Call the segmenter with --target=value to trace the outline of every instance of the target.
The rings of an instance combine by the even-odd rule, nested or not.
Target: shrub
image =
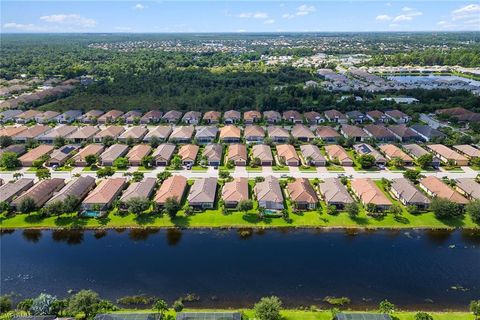
[[[184,307],[183,303],[181,299],[177,299],[173,304],[172,306],[175,312],[180,312],[182,311]]]
[[[281,318],[280,311],[282,306],[282,302],[279,298],[275,296],[265,297],[261,299],[258,303],[256,303],[254,307],[255,315],[259,320],[280,320]]]
[[[429,314],[425,312],[417,312],[415,315],[414,319],[417,320],[433,320],[433,317]]]

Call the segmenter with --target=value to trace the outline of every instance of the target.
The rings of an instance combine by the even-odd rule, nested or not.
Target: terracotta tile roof
[[[250,121],[254,121],[262,119],[261,118],[261,114],[260,112],[255,110],[250,110],[252,111],[248,111],[243,114],[244,120]]]
[[[454,145],[453,148],[459,151],[463,154],[470,158],[476,158],[480,157],[480,150],[470,145]]]
[[[290,137],[289,131],[285,129],[285,128],[277,126],[270,126],[267,128],[268,136],[271,137],[286,138]]]
[[[255,184],[254,190],[256,197],[258,201],[266,201],[270,202],[283,203],[283,196],[278,179],[272,176],[267,176],[263,182],[259,182]]]
[[[100,144],[89,144],[80,150],[73,158],[75,162],[80,161],[84,162],[87,155],[98,155],[102,153],[104,149],[104,146]]]
[[[254,145],[252,148],[252,157],[254,158],[258,158],[262,161],[273,161],[273,155],[271,149],[269,145],[259,144],[258,145]]]
[[[398,178],[391,181],[391,186],[392,190],[395,190],[398,195],[402,198],[409,204],[423,204],[425,205],[430,203],[430,200],[420,191],[414,186],[412,182],[405,178]]]
[[[292,201],[299,202],[304,202],[314,204],[318,202],[318,198],[313,188],[310,184],[309,180],[305,178],[297,178],[295,181],[287,184],[287,189],[290,197]]]
[[[84,199],[83,204],[105,204],[110,203],[120,190],[123,189],[126,183],[126,178],[109,178],[108,179],[102,180],[92,192]]]
[[[264,137],[265,133],[264,129],[261,127],[257,125],[249,125],[245,127],[245,129],[244,134],[245,138],[254,137]]]
[[[395,158],[399,158],[406,162],[413,162],[413,159],[399,148],[396,146],[392,144],[384,144],[380,146],[380,150],[390,159]]]
[[[292,145],[284,144],[282,145],[278,145],[276,146],[277,156],[285,159],[285,162],[288,162],[292,160],[296,160],[298,161],[300,160],[298,155],[295,149]]]
[[[351,181],[351,187],[364,204],[368,204],[372,203],[378,206],[388,206],[392,205],[391,201],[387,198],[385,194],[378,188],[374,181],[368,178],[357,178],[352,180]]]
[[[326,178],[323,182],[319,184],[319,188],[322,195],[327,203],[338,203],[345,204],[354,202],[347,189],[341,182],[339,178]]]
[[[44,144],[32,149],[18,159],[23,163],[26,162],[30,162],[34,161],[38,159],[44,155],[49,154],[54,150],[54,147],[49,145],[44,145]]]
[[[140,161],[151,152],[152,149],[150,145],[144,144],[138,144],[134,146],[133,146],[131,150],[127,153],[126,157],[131,161]]]
[[[237,178],[230,182],[226,182],[223,187],[222,192],[222,199],[226,202],[238,202],[246,200],[249,198],[248,193],[248,179],[241,177],[242,178]]]
[[[154,201],[157,203],[165,203],[166,199],[173,198],[177,200],[177,201],[181,201],[183,195],[187,184],[187,179],[184,177],[179,175],[175,175],[166,179],[156,193]]]
[[[307,127],[306,126],[301,124],[296,124],[298,125],[294,125],[291,131],[292,136],[296,138],[304,138],[311,139],[315,138],[315,136],[311,130]]]
[[[247,153],[246,146],[242,144],[233,144],[228,147],[227,158],[229,160],[237,161],[242,160],[247,161]]]
[[[87,139],[94,138],[92,137],[100,131],[99,127],[93,126],[83,126],[85,127],[80,127],[78,130],[73,132],[66,137],[69,139]]]
[[[464,156],[453,150],[443,145],[439,144],[432,144],[427,146],[429,149],[443,157],[450,160],[459,161],[468,161],[468,159]]]
[[[456,203],[463,204],[467,204],[469,201],[459,193],[450,187],[437,177],[433,176],[428,176],[419,181],[421,186],[422,186],[435,196],[447,199]]]
[[[195,181],[191,188],[188,196],[188,200],[190,204],[201,203],[211,203],[215,202],[215,198],[217,186],[217,178],[213,177],[206,178],[202,178]]]
[[[241,129],[233,125],[228,125],[223,127],[220,130],[220,137],[221,139],[232,138],[240,138],[241,136]]]
[[[347,153],[344,148],[338,145],[325,145],[325,150],[328,155],[330,159],[336,159],[341,162],[348,161],[352,161],[352,160]]]
[[[121,135],[125,130],[123,127],[119,126],[109,126],[99,132],[95,135],[95,138],[104,138],[108,136],[116,138],[117,137]]]
[[[366,132],[361,128],[357,126],[345,124],[343,126],[342,124],[341,131],[348,137],[366,137],[368,136]]]
[[[193,135],[194,131],[194,127],[192,126],[178,126],[174,128],[170,136],[170,139],[191,139]]]
[[[179,150],[178,154],[181,158],[184,161],[188,160],[191,161],[195,161],[197,155],[199,150],[199,146],[191,144],[186,144],[188,145],[183,145]]]
[[[138,182],[134,182],[130,184],[126,190],[124,191],[120,201],[125,202],[133,198],[140,198],[149,199],[156,185],[156,178],[150,177]]]
[[[317,136],[321,138],[335,138],[340,137],[340,135],[334,128],[327,126],[318,126],[316,132]]]

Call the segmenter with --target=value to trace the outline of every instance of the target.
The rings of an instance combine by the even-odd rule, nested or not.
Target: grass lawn
[[[25,171],[30,172],[36,172],[38,168],[34,167],[30,167]]]
[[[285,166],[281,166],[276,165],[272,166],[272,170],[278,172],[289,172],[289,167]]]
[[[89,166],[86,166],[82,171],[90,172],[92,171],[96,171],[100,168],[98,167],[93,167],[93,168]]]
[[[4,173],[8,173],[16,171],[22,168],[19,168],[21,167],[10,169],[8,169],[4,167],[0,167],[0,172]]]
[[[232,168],[230,169],[225,166],[219,166],[219,171],[223,171],[234,172],[235,170],[235,168]]]
[[[346,170],[341,166],[337,165],[333,165],[331,164],[326,167],[328,171],[339,172],[343,172]]]
[[[261,166],[255,167],[247,166],[246,168],[247,172],[262,172],[262,170],[263,170]]]
[[[290,309],[292,310],[281,310],[282,320],[332,320],[332,315],[330,311],[310,311],[296,310]],[[427,312],[432,316],[434,320],[474,320],[473,314],[466,312]],[[182,311],[189,312],[227,312],[238,311],[243,313],[243,319],[250,320],[255,319],[255,312],[251,309],[230,309],[226,310],[214,309],[193,309],[187,308]],[[416,312],[399,311],[393,314],[393,319],[400,320],[414,320]],[[154,311],[147,309],[135,309],[129,310],[125,309],[113,313],[127,313],[131,312],[140,313],[155,313]],[[174,316],[177,314],[171,309],[167,314]]]
[[[312,166],[307,166],[309,167],[304,166],[300,166],[299,169],[302,172],[316,172],[317,170],[317,168]]]
[[[69,172],[73,170],[73,167],[59,167],[57,168],[53,171],[68,172]]]
[[[206,172],[208,168],[200,166],[194,166],[190,169],[193,171],[202,172]]]
[[[143,172],[147,172],[152,171],[155,169],[153,168],[147,168],[143,166],[139,166],[137,171]]]
[[[464,172],[462,168],[454,166],[454,167],[453,167],[446,166],[442,167],[445,171],[452,172]]]

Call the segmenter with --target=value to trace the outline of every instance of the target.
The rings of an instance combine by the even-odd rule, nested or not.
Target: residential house
[[[20,143],[24,143],[29,140],[33,140],[37,139],[40,135],[44,134],[51,130],[52,129],[48,126],[40,125],[35,125],[23,130],[22,130],[14,136],[12,137],[13,141]]]
[[[348,119],[347,119],[346,115],[337,110],[333,109],[332,109],[324,112],[325,118],[330,122],[342,124],[348,123]]]
[[[54,193],[58,191],[65,186],[64,179],[58,178],[54,178],[50,179],[42,180],[36,184],[25,192],[16,198],[11,202],[11,206],[18,209],[19,205],[27,198],[32,199],[35,205],[35,208],[40,208],[52,197]]]
[[[21,194],[30,188],[34,185],[34,179],[24,178],[8,183],[4,184],[0,186],[0,203],[9,203],[17,196]]]
[[[395,158],[397,158],[401,159],[406,166],[411,166],[413,163],[413,158],[406,154],[406,153],[396,146],[392,144],[385,144],[380,146],[380,148],[381,152],[385,155],[387,159],[391,160]]]
[[[34,162],[43,158],[48,158],[48,155],[52,153],[54,149],[53,146],[47,145],[42,144],[37,147],[30,150],[25,154],[18,158],[18,159],[23,167],[29,167],[33,166]]]
[[[46,205],[57,202],[62,202],[69,197],[74,197],[80,201],[82,201],[88,194],[88,193],[94,189],[96,185],[96,181],[94,177],[88,176],[81,176],[73,179],[68,183],[49,200]]]
[[[87,197],[82,202],[81,206],[83,210],[89,210],[104,211],[110,208],[115,200],[122,192],[126,185],[126,178],[109,178],[103,180],[97,185],[93,191],[89,193]]]
[[[60,114],[59,112],[53,111],[46,111],[40,114],[39,114],[35,117],[35,121],[40,124],[47,124],[52,122],[56,122],[56,116],[57,118]]]
[[[411,128],[404,124],[400,124],[398,125],[394,125],[387,127],[388,130],[394,134],[397,139],[401,142],[405,143],[406,142],[412,142],[421,141],[422,137],[416,132],[411,129]]]
[[[217,178],[212,177],[196,179],[191,188],[187,199],[190,206],[197,209],[210,209],[214,207],[216,197],[217,183]]]
[[[473,112],[462,107],[452,107],[454,108],[441,109],[436,111],[436,114],[440,115],[444,115],[448,116],[452,118],[456,118],[459,123],[472,122],[476,122],[480,121],[480,114]]]
[[[124,114],[122,117],[124,120],[126,124],[132,124],[139,123],[142,116],[142,114],[140,111],[136,110],[131,110]]]
[[[453,145],[453,149],[455,150],[469,159],[479,158],[480,156],[480,150],[470,145]]]
[[[129,152],[127,153],[126,157],[129,161],[130,166],[140,166],[142,163],[142,159],[150,154],[152,148],[150,145],[144,144],[138,144],[133,146]]]
[[[8,109],[1,112],[0,113],[0,123],[5,123],[10,121],[14,121],[16,118],[17,117],[23,113],[24,111],[16,109]]]
[[[132,182],[123,193],[120,199],[121,206],[125,208],[128,201],[132,199],[144,199],[149,200],[153,193],[156,186],[156,178],[150,177],[151,178],[146,178],[141,181],[136,182]]]
[[[144,114],[140,119],[139,123],[142,124],[155,124],[160,122],[162,118],[163,114],[164,113],[158,110],[151,110]]]
[[[254,193],[259,207],[268,210],[284,210],[284,200],[282,191],[280,187],[279,180],[273,176],[266,176],[264,181],[260,182],[257,182],[254,188]]]
[[[468,166],[468,162],[469,162],[468,158],[451,149],[450,148],[440,144],[430,144],[432,145],[427,145],[427,148],[444,163],[447,164],[451,162],[455,165],[460,166]]]
[[[305,165],[310,166],[325,166],[326,164],[326,159],[321,153],[319,149],[316,145],[308,144],[306,145],[301,145],[300,148]]]
[[[186,123],[187,124],[197,124],[199,123],[201,119],[202,113],[197,111],[189,111],[185,113],[182,118],[182,122]]]
[[[340,131],[343,136],[348,139],[353,139],[354,142],[361,142],[365,140],[368,136],[366,132],[361,128],[357,126],[345,124],[343,126],[342,124]]]
[[[1,128],[0,129],[0,136],[2,136],[9,137],[13,139],[16,135],[18,135],[22,132],[28,129],[29,127],[22,125],[20,126],[8,126]]]
[[[195,138],[196,142],[200,144],[204,144],[211,143],[215,141],[219,130],[216,126],[201,126],[196,128]]]
[[[290,136],[289,132],[285,128],[277,126],[269,126],[267,129],[267,133],[270,138],[271,138],[273,142],[278,143],[286,143],[288,140]]]
[[[171,134],[170,133],[169,141],[175,143],[187,143],[191,142],[194,132],[194,127],[192,126],[178,126],[173,129],[173,130]]]
[[[384,113],[378,110],[371,110],[373,111],[368,111],[366,114],[366,118],[367,118],[375,124],[389,123],[387,122],[389,122],[388,118],[389,119]]]
[[[420,209],[427,209],[430,203],[430,199],[417,189],[411,181],[405,178],[398,178],[391,180],[390,193],[397,199],[405,206],[409,206],[413,205]]]
[[[68,136],[78,130],[78,127],[67,125],[61,125],[53,128],[53,129],[46,132],[37,137],[38,141],[42,143],[53,144],[57,138],[64,138]]]
[[[319,190],[324,200],[327,205],[333,205],[339,209],[343,209],[346,205],[354,202],[347,189],[341,182],[340,178],[325,178],[319,185]]]
[[[417,144],[406,144],[408,145],[403,145],[403,148],[415,159],[417,159],[422,156],[429,153],[429,152]],[[437,157],[433,157],[432,162],[428,165],[434,168],[438,168],[439,167],[441,162],[440,161]]]
[[[217,111],[207,111],[203,116],[203,122],[207,124],[218,124],[220,120],[221,116],[221,113]]]
[[[79,149],[79,147],[74,145],[64,145],[58,149],[54,150],[51,154],[47,162],[46,162],[48,166],[63,166],[69,158],[71,158],[74,153]]]
[[[283,112],[282,117],[284,121],[291,123],[299,124],[303,123],[302,115],[297,111],[295,110],[290,110]]]
[[[325,122],[325,118],[319,113],[315,111],[304,112],[304,117],[309,125],[317,125]]]
[[[97,118],[97,123],[102,124],[114,123],[115,122],[124,115],[124,112],[117,110],[113,109],[115,110],[110,110]]]
[[[480,184],[476,182],[477,181],[473,178],[458,178],[457,177],[455,186],[456,190],[468,199],[473,201],[479,199],[480,199]]]
[[[315,139],[315,135],[313,133],[309,128],[302,124],[298,124],[294,125],[291,131],[291,135],[296,139],[303,142],[309,142]]]
[[[279,162],[288,166],[299,166],[300,164],[300,159],[293,145],[284,144],[282,145],[277,145],[276,147],[277,157]]]
[[[241,129],[236,126],[232,125],[228,125],[223,127],[220,129],[220,140],[225,143],[238,143],[240,142],[241,134]]]
[[[16,123],[21,124],[25,124],[35,120],[37,116],[39,116],[43,114],[43,112],[36,110],[30,109],[28,110],[23,112],[15,117],[16,121]]]
[[[378,186],[376,185],[374,181],[368,178],[356,178],[351,180],[351,188],[356,197],[361,201],[364,206],[370,205],[374,205],[376,209],[381,211],[391,209],[392,203]]]
[[[169,163],[176,148],[174,144],[168,143],[164,143],[160,145],[159,145],[153,153],[152,156],[154,158],[156,166],[168,166]]]
[[[187,144],[180,147],[178,154],[182,160],[182,164],[186,166],[193,166],[195,163],[197,155],[199,150],[199,146],[191,144]]]
[[[203,151],[202,156],[205,157],[209,166],[220,166],[222,158],[223,149],[222,145],[213,143],[211,144],[206,145]]]
[[[82,126],[84,127],[80,127],[75,131],[66,136],[66,139],[74,143],[81,143],[85,142],[92,141],[94,137],[100,130],[98,127],[94,126]]]
[[[226,208],[236,208],[241,201],[247,201],[249,198],[248,183],[248,179],[243,177],[239,177],[241,178],[236,178],[232,181],[225,183],[222,190],[222,199]]]
[[[263,142],[265,136],[265,132],[263,128],[257,125],[247,125],[245,128],[244,132],[244,136],[247,142],[252,143],[259,143]]]
[[[0,149],[0,157],[6,152],[14,153],[18,156],[20,156],[26,153],[26,146],[23,144],[14,144]]]
[[[395,109],[396,110],[389,110],[385,111],[385,115],[389,118],[394,122],[398,124],[404,124],[408,123],[411,119],[408,115],[399,110]]]
[[[443,182],[442,180],[435,176],[428,176],[420,180],[419,185],[429,196],[443,198],[461,205],[465,205],[469,203],[467,199],[458,192]]]
[[[260,112],[256,110],[252,110],[250,111],[244,112],[243,116],[245,125],[246,124],[251,124],[256,123],[261,121],[261,118],[262,116]]]
[[[68,110],[63,113],[57,116],[55,119],[58,123],[65,124],[70,124],[79,119],[82,115],[82,111],[78,110]]]
[[[341,136],[335,129],[329,126],[318,126],[316,130],[316,135],[326,143],[337,143]]]
[[[233,110],[229,110],[224,113],[223,119],[225,124],[234,124],[240,122],[241,118],[241,114],[239,111]]]
[[[183,113],[179,111],[175,110],[170,110],[163,115],[162,120],[168,123],[175,124],[181,119]]]
[[[121,144],[114,144],[104,151],[100,156],[100,161],[102,166],[112,166],[115,160],[120,157],[124,157],[127,153],[129,148],[127,145]]]
[[[329,145],[325,146],[325,151],[329,160],[333,162],[337,162],[342,166],[353,166],[353,161],[349,156],[343,147],[338,145]]]
[[[76,166],[87,166],[86,156],[93,155],[99,158],[100,154],[104,151],[104,146],[100,144],[89,144],[80,150],[73,158],[73,160]]]
[[[354,124],[360,124],[364,122],[366,117],[365,116],[362,112],[355,110],[354,111],[350,111],[346,113],[346,116],[349,121]]]
[[[154,137],[160,142],[166,142],[168,138],[172,132],[172,128],[169,126],[158,126],[154,128],[149,130],[149,132],[145,135],[144,140],[146,142],[151,142]]]
[[[410,127],[411,131],[412,130],[420,136],[423,141],[427,142],[444,139],[446,136],[444,133],[427,125],[415,124]]]
[[[118,140],[123,143],[127,143],[130,139],[136,143],[140,143],[148,132],[148,129],[144,127],[140,126],[134,126],[129,128],[118,137]]]
[[[385,166],[387,162],[386,158],[379,152],[369,144],[361,143],[362,144],[357,144],[353,146],[354,149],[357,154],[361,156],[364,155],[372,155],[375,159],[375,165],[378,166]]]
[[[174,199],[180,203],[181,203],[183,196],[184,196],[187,184],[187,179],[183,176],[175,175],[170,177],[165,180],[157,191],[154,200],[155,204],[159,207],[163,207],[165,203],[169,199]]]
[[[103,115],[104,113],[103,111],[99,110],[90,110],[81,116],[79,119],[82,123],[97,123],[99,117]]]
[[[107,126],[107,127],[94,135],[93,140],[94,142],[98,143],[102,142],[109,137],[116,141],[119,137],[125,130],[123,127],[119,126]]]
[[[243,144],[230,144],[228,148],[226,160],[227,162],[231,160],[232,161],[234,162],[235,166],[246,166],[248,158],[247,157],[247,150],[245,145]]]
[[[282,121],[282,117],[280,113],[276,111],[270,110],[268,111],[264,111],[263,116],[266,122],[270,124],[274,124],[279,123]]]
[[[253,146],[251,151],[252,155],[252,159],[259,158],[262,166],[272,166],[273,164],[273,157],[271,149],[269,145],[262,144],[258,144]]]
[[[287,191],[289,195],[294,207],[299,210],[312,210],[316,208],[318,204],[318,198],[312,186],[307,178],[298,178],[293,182],[287,183]]]
[[[372,138],[380,142],[392,142],[396,140],[396,139],[395,135],[384,126],[383,125],[369,124],[365,125],[364,129],[367,134]]]

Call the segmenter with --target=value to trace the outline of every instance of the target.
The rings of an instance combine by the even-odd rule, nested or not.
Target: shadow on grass
[[[46,217],[44,217],[38,213],[30,213],[32,214],[27,214],[27,215],[24,220],[28,223],[35,224],[41,223],[45,218]]]
[[[182,216],[176,216],[175,218],[171,219],[172,222],[176,227],[185,228],[190,226],[190,217]]]
[[[153,224],[156,218],[156,215],[152,213],[143,213],[135,216],[133,220],[138,224],[140,225]]]
[[[272,218],[268,217],[264,217],[262,220],[259,215],[255,213],[247,213],[242,216],[242,218],[243,220],[249,223],[256,224],[263,222],[267,224],[273,223],[272,222]]]
[[[367,217],[363,217],[357,216],[349,215],[350,219],[354,222],[359,225],[366,225],[370,224],[370,223]]]
[[[463,216],[461,217],[452,217],[439,219],[437,218],[440,221],[446,225],[450,227],[458,227],[456,228],[463,227],[465,224],[464,219],[465,217]]]
[[[63,226],[80,227],[84,227],[88,222],[88,218],[83,218],[76,216],[71,215],[73,216],[61,216],[57,217],[54,221],[55,225],[58,226],[65,227]]]
[[[395,221],[400,223],[403,224],[409,224],[410,222],[411,221],[407,218],[402,216],[397,215],[399,216],[395,216],[394,219]]]

